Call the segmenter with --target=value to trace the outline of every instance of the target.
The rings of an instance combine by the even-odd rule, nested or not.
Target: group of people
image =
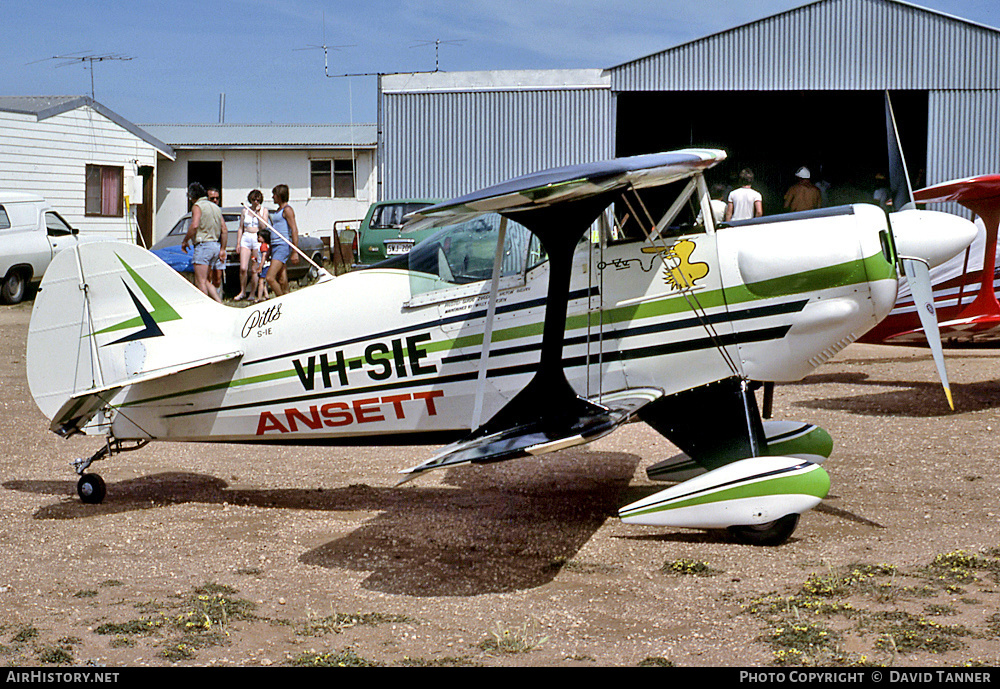
[[[753,188],[754,178],[753,172],[748,168],[744,168],[739,174],[739,186],[729,193],[725,200],[721,200],[726,188],[721,185],[714,185],[712,196],[713,216],[717,222],[752,219],[763,215],[763,198],[761,193]],[[821,208],[823,202],[821,189],[812,181],[810,170],[803,166],[798,169],[795,174],[797,181],[789,188],[784,197],[784,207],[786,211],[795,212]]]
[[[279,184],[272,189],[272,198],[278,209],[270,214],[263,206],[263,192],[255,189],[248,194],[249,207],[244,208],[240,217],[236,243],[240,261],[240,293],[235,297],[235,301],[248,300],[254,302],[267,298],[268,287],[277,297],[288,293],[287,265],[299,263],[299,255],[291,248],[298,245],[298,230],[294,211],[288,203],[289,190],[287,185]],[[218,190],[206,190],[200,183],[194,182],[188,186],[188,197],[192,204],[190,226],[180,246],[186,254],[189,246],[193,248],[194,281],[197,288],[217,302],[222,302],[218,287],[212,276],[225,270],[227,255],[228,230],[220,208],[221,199]]]

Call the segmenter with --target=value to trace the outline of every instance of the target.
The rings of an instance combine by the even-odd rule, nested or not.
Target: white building
[[[0,190],[30,192],[43,196],[70,224],[86,234],[101,234],[113,239],[135,241],[139,230],[148,241],[152,234],[158,160],[172,160],[175,154],[170,147],[90,98],[83,96],[0,96]]]
[[[272,207],[271,191],[277,184],[286,184],[290,190],[289,203],[294,208],[300,233],[318,237],[329,236],[334,222],[362,219],[375,197],[375,164],[376,132],[373,125],[253,124],[145,124],[140,127],[169,144],[176,153],[175,160],[162,160],[157,184],[156,237],[162,237],[188,209],[186,190],[189,183],[196,181],[221,190],[222,206],[237,206],[246,202],[248,193],[256,188],[262,191],[266,208]]]

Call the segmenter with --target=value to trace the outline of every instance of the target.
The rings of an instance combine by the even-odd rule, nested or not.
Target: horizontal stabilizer
[[[471,463],[489,463],[543,454],[590,442],[606,435],[630,419],[646,404],[662,396],[662,390],[643,387],[603,396],[600,405],[584,400],[586,412],[567,419],[563,417],[544,417],[497,430],[482,436],[473,433],[471,437],[448,446],[439,454],[420,464],[404,471],[399,483],[403,483],[427,471]]]
[[[161,378],[184,371],[202,367],[242,357],[243,351],[235,351],[219,355],[165,367],[155,370],[147,371],[117,383],[87,390],[70,398],[54,415],[49,429],[65,438],[81,432],[84,426],[122,390],[129,386]]]

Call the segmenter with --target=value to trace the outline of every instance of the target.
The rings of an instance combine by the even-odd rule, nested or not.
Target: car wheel
[[[323,267],[323,257],[321,252],[317,252],[311,256],[312,261],[318,266]],[[319,275],[319,270],[314,266],[310,266],[308,273],[309,280],[313,281],[317,279]]]
[[[19,271],[15,270],[10,272],[4,280],[1,288],[0,286],[0,299],[6,304],[15,304],[21,302],[26,294],[27,286],[27,281],[24,275]]]

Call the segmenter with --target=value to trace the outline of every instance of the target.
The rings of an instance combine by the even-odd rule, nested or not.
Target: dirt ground
[[[394,488],[396,473],[434,448],[315,448],[158,444],[94,465],[109,485],[102,505],[84,505],[77,499],[71,461],[99,448],[97,438],[59,439],[30,398],[25,377],[25,341],[31,303],[0,309],[0,360],[5,448],[0,463],[0,660],[9,665],[116,666],[224,665],[755,666],[812,664],[921,666],[996,665],[1000,657],[1000,543],[996,441],[1000,420],[1000,353],[984,349],[947,352],[957,412],[949,413],[926,350],[853,345],[802,382],[777,388],[773,417],[817,422],[835,437],[834,453],[825,465],[832,478],[831,496],[817,509],[804,515],[791,541],[775,549],[736,545],[725,532],[702,532],[624,525],[615,518],[616,508],[664,486],[646,480],[645,467],[677,451],[649,428],[635,423],[592,445],[529,460],[453,470]]]

